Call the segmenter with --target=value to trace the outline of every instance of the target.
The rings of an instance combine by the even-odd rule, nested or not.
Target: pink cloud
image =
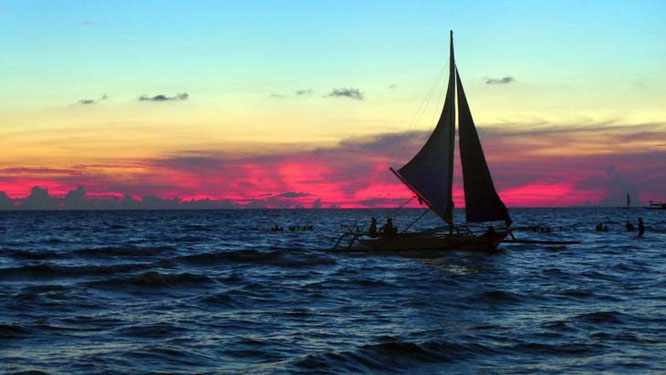
[[[215,151],[192,151],[176,152],[161,158],[97,165],[77,165],[71,168],[30,168],[19,166],[0,170],[0,189],[13,198],[24,198],[29,195],[32,186],[46,187],[51,195],[62,196],[78,186],[83,186],[89,196],[100,200],[117,199],[129,193],[136,197],[155,196],[164,199],[180,198],[184,200],[216,200],[254,207],[310,207],[320,198],[322,207],[394,207],[414,196],[388,170],[389,165],[398,167],[417,151],[426,135],[424,131],[386,134],[343,140],[337,146],[296,151],[274,147],[268,155],[230,155]],[[603,204],[607,205],[622,204],[625,193],[630,192],[645,204],[649,200],[663,200],[666,189],[665,150],[658,143],[666,144],[666,130],[661,124],[618,125],[596,124],[582,128],[572,127],[541,126],[509,127],[505,131],[481,128],[480,133],[497,190],[509,207],[562,206]],[[611,152],[579,153],[575,151],[606,147],[608,142],[618,142],[627,138],[636,144],[635,148]],[[453,199],[457,207],[464,207],[460,162],[456,162]],[[387,155],[399,153],[402,158],[390,160]],[[288,192],[300,192],[304,195],[280,195]],[[142,168],[122,168],[123,164]],[[418,202],[412,201],[409,206],[418,206]],[[571,149],[562,149],[563,145],[570,145]],[[121,166],[117,168],[107,168],[103,166]]]

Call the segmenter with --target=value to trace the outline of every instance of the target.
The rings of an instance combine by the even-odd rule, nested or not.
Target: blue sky
[[[352,137],[367,137],[417,130],[427,135],[441,110],[447,73],[449,29],[454,29],[457,62],[476,123],[483,134],[511,131],[517,134],[538,133],[511,142],[512,151],[529,149],[546,158],[625,154],[636,152],[663,153],[664,121],[666,114],[666,1],[477,1],[473,2],[413,1],[38,1],[0,0],[0,86],[0,173],[11,182],[0,187],[17,195],[26,194],[33,182],[64,191],[77,187],[70,180],[42,180],[39,173],[82,165],[123,165],[127,169],[94,171],[87,178],[107,177],[94,186],[81,177],[75,180],[100,194],[119,194],[135,188],[150,194],[152,183],[165,177],[153,168],[160,160],[194,154],[239,154],[266,154],[335,146]],[[201,180],[201,186],[169,189],[164,195],[229,197],[222,187],[205,192],[211,181]],[[633,161],[614,160],[588,164],[604,174],[605,163],[629,168]],[[652,177],[649,197],[657,197],[664,177]],[[358,97],[329,95],[336,89],[359,93]],[[602,201],[604,189],[580,195]],[[577,182],[569,181],[556,192],[577,189]],[[142,97],[187,98],[160,101],[138,100]],[[548,138],[552,129],[562,129],[566,136]],[[531,157],[524,153],[506,153],[518,161]],[[552,186],[534,176],[531,186]],[[620,145],[608,144],[610,139],[634,139]],[[284,173],[307,169],[288,164]],[[508,150],[498,146],[490,158]],[[103,185],[111,178],[120,189]],[[650,154],[649,170],[654,170],[654,154]],[[336,169],[322,167],[322,175]],[[154,182],[139,186],[141,178]],[[137,173],[136,165],[146,166]]]

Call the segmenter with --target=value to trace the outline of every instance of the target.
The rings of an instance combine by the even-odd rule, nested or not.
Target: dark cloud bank
[[[177,153],[156,159],[142,160],[143,165],[157,172],[135,178],[129,183],[119,183],[108,180],[108,176],[88,173],[83,169],[10,168],[0,170],[0,174],[18,175],[59,173],[63,175],[47,178],[66,186],[86,185],[93,191],[134,192],[134,196],[100,197],[94,194],[87,195],[84,188],[73,189],[62,197],[51,197],[46,189],[35,187],[27,198],[12,199],[0,191],[0,209],[35,210],[40,209],[193,209],[323,207],[319,196],[337,203],[345,202],[371,206],[388,203],[380,190],[376,196],[355,197],[356,193],[376,183],[400,185],[390,174],[382,172],[369,175],[378,165],[384,168],[392,149],[397,153],[389,165],[398,166],[419,150],[430,131],[409,131],[346,139],[333,146],[302,150],[277,150],[268,154],[231,156],[217,152]],[[597,198],[583,205],[623,205],[626,193],[630,193],[633,201],[638,194],[645,197],[662,197],[665,178],[662,167],[666,151],[646,144],[666,144],[666,123],[623,124],[610,122],[557,125],[546,122],[480,127],[479,131],[497,188],[501,192],[531,184],[572,183],[575,191],[593,191]],[[326,172],[303,176],[298,184],[293,185],[277,172],[283,164],[304,163],[303,168],[323,166]],[[265,191],[268,183],[278,192],[244,199],[224,200],[184,200],[177,198],[167,199],[157,197],[192,196],[203,193],[213,196],[231,196],[239,192]],[[604,145],[625,145],[623,151],[614,146],[603,152],[586,155],[565,155],[561,148],[586,150]],[[193,187],[172,186],[164,183],[163,175],[185,176]],[[329,185],[340,191],[340,196],[321,195]],[[460,185],[460,167],[454,177]],[[543,154],[543,150],[552,150],[553,154]],[[244,169],[245,165],[253,166],[249,172]],[[325,202],[324,207],[332,207],[331,202]],[[253,177],[259,172],[260,178]]]
[[[80,186],[70,191],[63,197],[51,196],[47,189],[36,186],[31,189],[30,195],[24,198],[13,199],[7,196],[5,192],[0,191],[0,210],[16,210],[20,211],[39,210],[138,210],[145,209],[149,210],[172,209],[196,210],[215,209],[236,209],[287,208],[309,208],[320,209],[323,201],[319,198],[314,200],[312,204],[306,206],[298,203],[295,199],[305,197],[310,197],[312,194],[301,192],[287,192],[258,199],[251,199],[248,203],[240,204],[227,199],[215,200],[211,199],[185,200],[178,198],[166,199],[153,195],[146,195],[138,199],[126,193],[122,198],[116,197],[101,199],[92,198],[87,195],[84,187]]]

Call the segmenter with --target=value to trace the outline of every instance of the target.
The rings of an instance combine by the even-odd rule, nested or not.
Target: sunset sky
[[[629,192],[635,201],[666,200],[666,1],[453,1],[121,1],[0,0],[0,191],[18,202],[30,195],[35,185],[60,198],[81,185],[88,199],[103,201],[155,196],[164,199],[214,199],[236,207],[364,207],[398,205],[412,195],[386,168],[400,166],[418,150],[435,124],[441,110],[447,78],[449,29],[454,29],[456,60],[498,192],[509,208],[536,206],[620,205]],[[459,165],[453,194],[457,208],[464,205]]]

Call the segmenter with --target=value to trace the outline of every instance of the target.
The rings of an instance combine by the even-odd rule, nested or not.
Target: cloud
[[[0,170],[0,174],[17,175],[22,175],[26,174],[31,175],[42,175],[65,174],[76,174],[77,171],[70,169],[46,168],[38,168],[20,167],[18,168],[7,168]]]
[[[372,198],[358,201],[358,204],[369,207],[387,207],[398,206],[404,203],[406,201],[403,199],[379,198]]]
[[[310,88],[311,89],[301,89],[294,91],[293,96],[298,97],[307,96],[311,96],[313,92],[314,91]],[[291,95],[277,94],[273,93],[269,95],[272,98],[281,99],[289,97],[291,97]]]
[[[60,199],[55,197],[51,197],[48,192],[48,189],[44,189],[36,186],[32,188],[30,195],[21,201],[20,202],[20,206],[22,209],[33,210],[51,210],[56,208],[60,202]]]
[[[156,102],[175,101],[183,101],[188,99],[189,98],[189,94],[185,93],[179,93],[174,96],[168,96],[163,94],[159,94],[154,96],[141,95],[143,96],[139,97],[139,101],[152,101]]]
[[[286,192],[274,196],[274,197],[279,198],[298,198],[307,196],[312,195],[307,193],[301,192]]]
[[[488,84],[509,84],[515,82],[515,78],[510,76],[506,76],[502,78],[490,78],[486,79],[485,83]]]
[[[0,191],[0,210],[109,210],[142,209],[154,210],[159,209],[227,209],[242,208],[241,206],[227,199],[214,200],[208,199],[200,199],[182,200],[178,197],[167,199],[152,195],[147,195],[137,199],[128,194],[124,194],[121,198],[114,196],[104,199],[89,198],[85,189],[81,186],[71,190],[62,198],[50,195],[47,189],[35,186],[28,197],[13,199],[7,196],[5,192]]]
[[[0,210],[7,210],[14,209],[15,207],[14,200],[8,197],[6,193],[1,191],[0,192]]]
[[[100,101],[103,101],[108,99],[108,95],[107,94],[103,94],[99,99],[93,99],[85,98],[78,101],[77,103],[83,105],[89,105],[97,103]]]
[[[296,90],[295,93],[296,96],[308,96],[312,94],[313,92],[313,90],[311,89],[302,89],[300,90]]]
[[[86,193],[84,188],[82,186],[78,186],[77,188],[68,192],[65,196],[63,200],[63,204],[64,208],[69,209],[84,209],[88,207],[88,203],[85,198]]]
[[[381,134],[344,139],[331,146],[293,145],[286,147],[263,145],[242,153],[224,152],[222,147],[211,150],[176,150],[159,157],[133,160],[128,168],[109,162],[111,169],[93,164],[65,168],[35,168],[16,166],[0,170],[0,189],[15,197],[38,195],[28,189],[33,185],[62,197],[56,208],[71,209],[85,200],[86,206],[103,209],[155,207],[164,208],[283,208],[314,207],[314,201],[321,199],[323,208],[382,207],[399,205],[413,195],[388,170],[388,166],[400,167],[418,151],[431,132],[425,130]],[[538,121],[530,123],[505,123],[478,127],[485,154],[497,189],[509,207],[529,206],[619,205],[628,191],[636,205],[653,200],[664,200],[663,186],[666,181],[663,165],[666,155],[666,123],[627,124],[616,121],[585,122],[562,124]],[[458,208],[464,204],[460,163],[457,159],[454,174],[454,200]],[[24,198],[17,198],[16,205],[22,207]]]
[[[364,95],[359,89],[353,88],[345,88],[341,89],[332,89],[332,91],[327,95],[325,96],[332,97],[346,97],[352,99],[358,100],[362,100],[364,99]]]
[[[88,105],[96,103],[96,101],[92,99],[82,99],[77,103],[84,105]]]
[[[390,84],[388,87],[389,90],[392,90],[397,89],[398,85],[397,87],[397,84]]]

